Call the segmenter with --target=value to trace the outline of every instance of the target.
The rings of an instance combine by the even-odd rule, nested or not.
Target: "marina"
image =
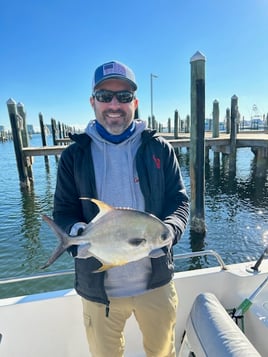
[[[90,357],[85,331],[81,302],[74,285],[74,258],[65,252],[50,265],[48,259],[59,241],[42,217],[52,224],[55,188],[60,158],[64,149],[73,146],[68,134],[84,131],[90,119],[101,118],[95,100],[106,103],[116,100],[135,107],[134,117],[144,119],[149,127],[168,140],[175,150],[190,201],[190,214],[187,228],[174,247],[174,282],[178,296],[175,337],[176,357],[251,357],[268,356],[268,123],[267,96],[267,24],[268,4],[264,1],[232,1],[214,2],[206,0],[201,2],[177,1],[138,1],[134,3],[115,4],[107,10],[101,3],[80,1],[39,3],[35,1],[22,2],[17,0],[1,5],[1,86],[2,102],[0,108],[0,245],[1,253],[0,276],[0,357]],[[103,67],[103,77],[112,73],[109,63],[124,63],[135,71],[131,93],[127,93],[114,83],[98,88],[99,78],[94,69]],[[133,311],[124,328],[126,344],[124,357],[144,357],[146,348]],[[172,200],[170,180],[163,180],[165,185],[154,186],[149,198],[157,202],[158,192]],[[156,313],[154,341],[150,345],[157,357],[165,355],[153,344],[162,332],[163,322]],[[156,169],[167,167],[161,151],[157,156],[151,153]],[[107,170],[107,198],[116,182]],[[101,112],[112,120],[123,116],[123,111]],[[109,227],[105,246],[109,254],[111,229]],[[140,170],[138,178],[135,174],[135,183],[144,181]],[[125,225],[124,239],[130,233],[129,224]],[[140,233],[136,233],[133,243],[141,242]],[[121,195],[122,202],[133,202]],[[103,168],[99,159],[94,165]],[[143,228],[139,220],[134,227]],[[130,166],[127,159],[121,167]],[[150,168],[150,178],[153,183],[154,177]],[[127,71],[117,73],[127,77]],[[165,172],[161,171],[161,178],[165,179]],[[81,162],[73,168],[81,168]],[[39,119],[40,131],[36,127]]]
[[[254,155],[250,148],[239,148],[237,152],[236,167],[236,174],[232,177],[223,159],[219,162],[219,166],[215,166],[213,152],[209,151],[209,160],[206,164],[205,183],[205,212],[207,231],[205,236],[197,236],[192,233],[189,227],[176,247],[175,252],[186,252],[207,249],[217,250],[227,264],[237,263],[256,259],[268,243],[268,188],[267,177],[256,175]],[[2,167],[0,174],[0,191],[1,197],[5,197],[0,208],[0,235],[1,255],[0,278],[30,275],[40,273],[40,267],[56,243],[54,235],[42,220],[40,215],[45,214],[51,217],[52,211],[58,158],[50,155],[47,163],[42,156],[34,156],[34,185],[28,190],[22,190],[19,184],[13,142],[0,143],[0,152]],[[44,282],[18,284],[12,287],[7,285],[0,288],[0,298],[36,292],[40,289],[44,291],[57,288],[58,284],[69,287],[72,283],[72,277],[59,278]],[[178,156],[188,193],[190,191],[189,162],[189,153],[186,147],[180,149]],[[73,267],[73,260],[66,253],[51,267],[50,272],[65,270]],[[204,259],[195,258],[187,268],[191,269],[210,266],[212,262],[207,263]],[[37,134],[30,139],[31,147],[38,147],[42,145],[41,135]],[[47,138],[48,146],[52,145],[52,135]],[[177,269],[181,268],[180,264]]]

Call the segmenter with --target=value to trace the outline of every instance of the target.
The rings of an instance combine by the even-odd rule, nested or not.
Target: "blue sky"
[[[0,125],[10,126],[6,103],[9,97],[24,104],[27,114],[27,123],[39,127],[38,113],[42,112],[46,123],[50,124],[51,117],[63,123],[84,128],[94,114],[89,104],[93,71],[101,63],[115,59],[127,64],[134,70],[139,87],[137,92],[141,117],[147,120],[151,110],[150,87],[150,73],[159,76],[153,80],[153,91],[154,113],[158,121],[165,124],[169,117],[173,118],[176,108],[183,120],[190,111],[190,58],[199,50],[206,56],[206,117],[211,117],[213,102],[217,98],[220,106],[220,116],[222,120],[234,94],[238,96],[239,112],[247,119],[253,114],[252,107],[256,105],[260,114],[267,114],[268,110],[268,24],[268,0],[141,0],[131,1],[115,0],[111,1],[103,0],[94,1],[88,0],[0,0]]]

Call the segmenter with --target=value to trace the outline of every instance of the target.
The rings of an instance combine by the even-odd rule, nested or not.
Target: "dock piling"
[[[213,114],[212,112],[213,118],[213,130],[212,135],[214,138],[219,137],[219,101],[215,99],[213,103]]]
[[[16,102],[11,98],[7,102],[7,106],[9,115],[13,138],[16,159],[19,176],[20,184],[21,188],[29,188],[31,179],[28,175],[27,164],[22,151],[23,145],[22,136],[23,122],[23,118],[18,114]]]
[[[24,104],[19,102],[17,105],[17,110],[18,114],[21,119],[22,126],[21,127],[22,146],[25,147],[29,147],[29,138],[26,121],[26,112],[24,106]],[[31,157],[24,157],[23,155],[23,159],[25,163],[27,172],[27,175],[31,181],[32,183],[33,179],[33,174],[32,170],[33,158]]]
[[[46,137],[46,129],[45,127],[43,117],[43,115],[40,111],[39,116],[39,120],[41,133],[42,143],[43,147],[46,147],[47,146]],[[45,154],[44,159],[45,163],[47,164],[49,160],[48,161],[48,156],[46,155]]]
[[[177,139],[178,139],[179,123],[179,117],[178,110],[175,110],[174,117],[174,138]]]
[[[230,173],[235,174],[236,170],[236,146],[237,128],[237,124],[238,104],[238,97],[234,94],[231,99],[231,113],[230,122],[231,126],[230,139],[230,146],[229,165],[229,169]]]
[[[198,52],[190,59],[191,67],[191,127],[190,134],[191,138],[190,143],[190,166],[191,188],[191,203],[190,226],[193,232],[204,234],[206,232],[205,221],[205,175],[205,147],[204,143],[205,139],[205,56],[199,52]]]

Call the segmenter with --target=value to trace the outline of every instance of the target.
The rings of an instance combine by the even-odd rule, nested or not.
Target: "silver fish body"
[[[46,216],[42,217],[56,233],[61,242],[47,262],[42,268],[46,268],[50,265],[69,247],[73,245],[79,245],[87,243],[88,254],[83,254],[84,258],[93,256],[101,262],[102,266],[98,271],[103,271],[116,266],[120,266],[143,258],[148,256],[152,253],[165,246],[171,246],[172,242],[172,237],[168,228],[163,222],[153,215],[133,209],[121,208],[115,208],[95,199],[90,199],[98,206],[100,211],[96,217],[87,225],[81,235],[76,237],[71,237],[60,229],[53,220]]]

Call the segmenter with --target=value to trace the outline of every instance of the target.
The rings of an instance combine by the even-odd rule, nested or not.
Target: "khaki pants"
[[[128,298],[111,298],[110,303],[109,318],[105,315],[106,306],[82,298],[85,327],[90,350],[93,357],[122,357],[124,354],[124,347],[125,343],[123,334],[123,330],[127,319],[134,313],[136,319],[142,332],[144,349],[147,357],[175,357],[175,333],[176,311],[178,300],[173,281],[164,286],[153,290],[145,294]]]

